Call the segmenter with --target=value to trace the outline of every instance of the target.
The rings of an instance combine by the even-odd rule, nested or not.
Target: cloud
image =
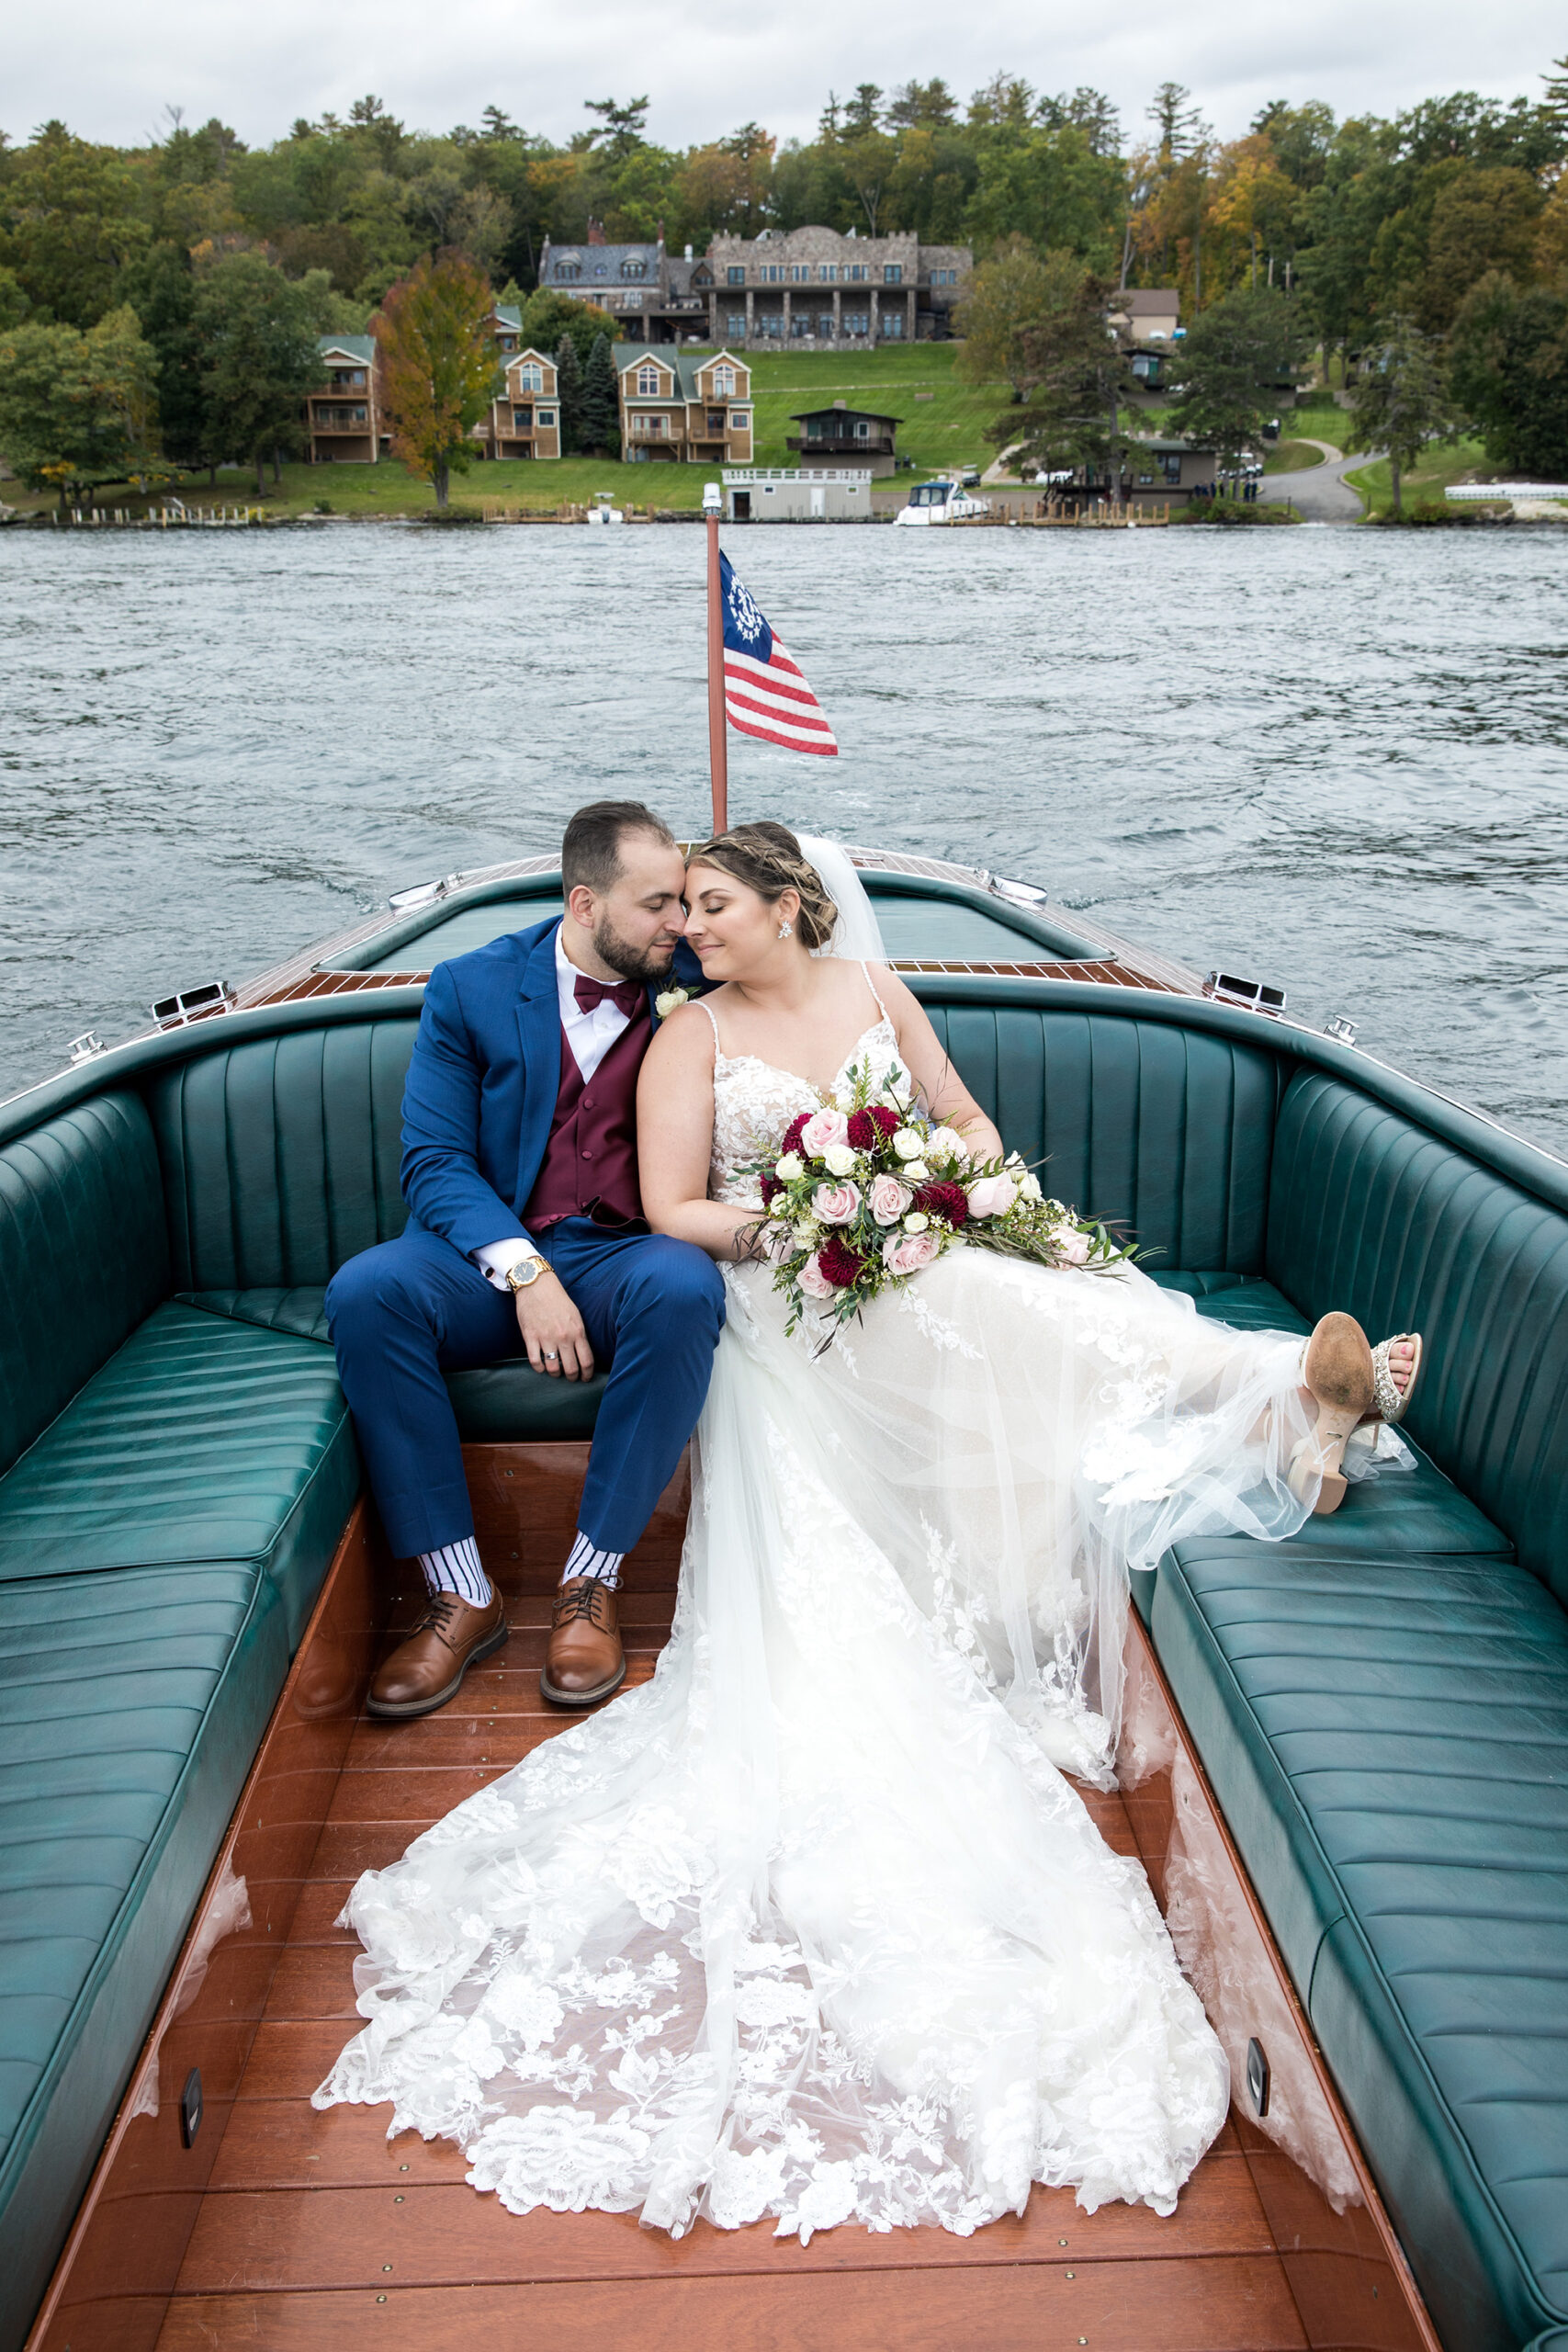
[[[18,14],[8,33],[3,127],[17,141],[51,115],[88,138],[139,144],[159,129],[166,104],[182,105],[187,123],[220,115],[253,145],[284,135],[296,116],[345,110],[355,97],[373,90],[411,126],[442,131],[497,103],[527,128],[561,141],[585,124],[584,98],[649,92],[651,137],[682,147],[757,118],[782,138],[810,136],[829,90],[942,75],[963,97],[1002,68],[1051,91],[1088,84],[1106,90],[1135,130],[1154,85],[1168,78],[1187,84],[1221,135],[1235,137],[1270,97],[1325,99],[1339,113],[1392,113],[1426,96],[1464,87],[1499,97],[1540,94],[1539,77],[1568,42],[1553,0],[1502,0],[1489,10],[1416,0],[1258,12],[1218,0],[1196,0],[1176,14],[1161,0],[1129,0],[1111,17],[1055,5],[1023,20],[1000,0],[976,0],[961,13],[936,0],[907,0],[897,14],[844,10],[838,0],[799,0],[787,10],[718,11],[709,0],[669,0],[655,18],[630,0],[578,0],[570,7],[497,0],[276,0],[264,11],[176,0],[127,9],[116,0],[78,0],[65,21],[40,9]]]

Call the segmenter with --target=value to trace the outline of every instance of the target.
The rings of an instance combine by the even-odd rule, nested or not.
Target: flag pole
[[[724,642],[718,529],[723,496],[718,483],[705,483],[703,504],[707,541],[707,673],[712,828],[716,837],[728,830],[728,750],[724,697]]]

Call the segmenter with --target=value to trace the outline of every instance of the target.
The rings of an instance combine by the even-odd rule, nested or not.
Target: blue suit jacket
[[[522,1215],[542,1163],[559,1089],[561,1037],[556,962],[557,917],[435,967],[430,976],[405,1088],[400,1175],[403,1195],[420,1227],[444,1237],[467,1257],[489,1243],[523,1237]],[[682,942],[668,985],[701,986],[691,975],[696,960]]]

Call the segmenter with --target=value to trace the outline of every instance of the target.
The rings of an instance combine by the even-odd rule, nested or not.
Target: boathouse
[[[730,522],[866,522],[872,520],[872,470],[835,467],[829,469],[727,469],[723,475],[725,513]]]
[[[874,473],[885,476],[896,470],[896,437],[900,419],[890,415],[852,409],[840,398],[826,408],[793,414],[790,421],[800,427],[799,434],[787,437],[786,447],[814,463],[831,463],[841,459],[857,466],[869,466]]]

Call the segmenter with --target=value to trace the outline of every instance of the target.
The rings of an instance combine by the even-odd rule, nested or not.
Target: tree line
[[[1291,317],[1289,343],[1351,359],[1389,345],[1389,322],[1402,321],[1509,464],[1527,447],[1568,447],[1568,62],[1561,61],[1536,96],[1504,104],[1461,91],[1393,116],[1338,119],[1319,102],[1267,106],[1240,140],[1219,141],[1180,85],[1163,84],[1136,126],[1089,87],[1052,96],[1001,74],[963,101],[940,79],[829,96],[813,138],[780,143],[758,123],[682,151],[649,138],[646,97],[586,101],[584,129],[562,146],[528,131],[496,105],[442,136],[409,129],[372,96],[252,149],[217,119],[193,130],[173,109],[163,136],[131,150],[89,142],[54,120],[17,145],[0,138],[0,435],[17,445],[17,386],[36,413],[48,387],[64,464],[91,472],[155,453],[183,464],[288,451],[319,334],[358,331],[428,254],[459,253],[506,301],[529,299],[546,240],[581,241],[595,221],[612,240],[664,238],[671,248],[812,223],[968,244],[993,271],[1022,252],[1063,287],[1177,286],[1192,332],[1216,306],[1273,296],[1269,315]],[[1040,324],[1018,315],[1014,345]]]

